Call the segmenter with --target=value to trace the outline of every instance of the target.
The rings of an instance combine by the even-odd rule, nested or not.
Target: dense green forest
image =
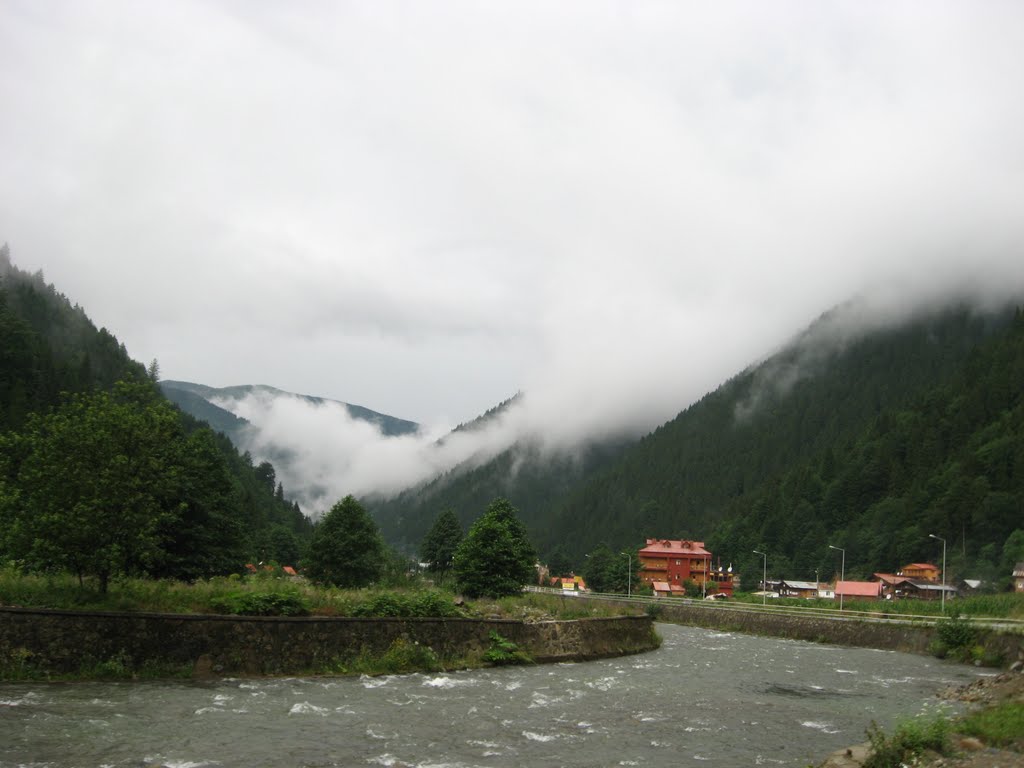
[[[371,504],[385,539],[404,551],[415,552],[428,532],[436,515],[444,509],[452,509],[465,530],[496,497],[508,497],[519,508],[535,542],[544,541],[543,529],[547,522],[543,517],[585,478],[614,459],[623,450],[623,442],[595,443],[579,447],[573,455],[549,455],[534,445],[518,444],[478,467],[470,463],[455,468],[427,484],[406,490],[396,497]]]
[[[929,533],[946,540],[948,569],[953,576],[1006,582],[1016,561],[1024,560],[1024,315],[1018,308],[996,334],[986,337],[944,380],[925,387],[906,404],[882,409],[857,433],[816,449],[813,454],[729,503],[724,523],[717,528],[712,543],[723,550],[742,553],[757,545],[774,553],[774,570],[804,576],[835,571],[836,553],[828,551],[828,544],[846,549],[846,572],[865,577],[876,571],[892,572],[910,561],[940,561],[942,547]],[[757,566],[745,558],[748,574]]]
[[[148,368],[132,360],[122,344],[105,329],[96,329],[83,310],[46,283],[41,273],[30,275],[14,267],[6,245],[0,251],[0,561],[10,560],[36,571],[66,569],[102,581],[123,573],[194,579],[203,576],[241,571],[247,561],[297,562],[311,534],[312,524],[286,496],[269,462],[255,466],[249,454],[239,454],[227,438],[174,407],[156,387],[157,363]]]
[[[403,544],[415,540],[441,509],[452,508],[464,523],[486,498],[503,495],[516,504],[543,556],[582,567],[583,555],[607,543],[615,552],[636,546],[649,536],[706,540],[716,554],[749,576],[760,573],[760,559],[751,549],[770,550],[769,570],[784,578],[829,578],[839,567],[838,555],[827,544],[847,548],[846,569],[853,575],[895,570],[909,561],[941,558],[930,532],[947,539],[952,573],[999,579],[1016,552],[1016,538],[1003,547],[1024,519],[1024,440],[1019,399],[1024,350],[1020,313],[1012,309],[982,313],[959,307],[913,318],[900,326],[872,332],[844,332],[841,312],[824,316],[783,351],[729,381],[635,444],[599,446],[572,458],[555,458],[518,446],[477,467],[455,472],[375,507],[385,534]]]
[[[524,442],[481,464],[469,463],[371,508],[386,540],[409,554],[417,551],[438,514],[450,509],[465,530],[497,496],[513,504],[544,561],[581,571],[586,553],[617,557],[652,537],[704,539],[717,557],[735,566],[749,583],[760,576],[761,559],[752,550],[767,551],[770,575],[795,579],[830,578],[838,569],[841,546],[850,577],[895,570],[911,560],[940,560],[942,548],[929,533],[946,539],[949,576],[1005,580],[1014,561],[1024,560],[1024,321],[1019,307],[983,312],[957,306],[912,318],[896,327],[855,332],[839,310],[821,318],[784,350],[730,380],[639,441],[594,442],[558,457]],[[0,558],[34,570],[63,569],[106,580],[120,573],[191,578],[236,571],[247,561],[299,562],[314,527],[287,496],[270,462],[255,463],[225,436],[171,404],[157,386],[158,366],[133,362],[118,340],[43,280],[13,267],[6,245],[0,255]],[[515,402],[515,397],[461,430],[479,429]]]

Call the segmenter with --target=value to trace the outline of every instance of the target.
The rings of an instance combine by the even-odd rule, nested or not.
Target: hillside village
[[[841,569],[831,581],[808,581],[768,575],[765,555],[766,569],[753,594],[766,598],[789,598],[845,600],[945,600],[979,593],[987,588],[986,583],[978,579],[960,578],[947,582],[942,568],[930,563],[907,563],[893,572],[876,572],[867,580],[848,580]],[[656,597],[700,597],[706,599],[725,599],[733,597],[743,587],[731,564],[725,567],[701,541],[648,538],[644,547],[638,549],[635,576],[629,579],[629,590],[652,595]],[[567,576],[541,577],[549,584],[569,593],[587,591],[586,579],[573,573]],[[1024,593],[1024,562],[1016,564],[1012,574],[1014,592]],[[621,553],[629,557],[632,564],[632,553]]]

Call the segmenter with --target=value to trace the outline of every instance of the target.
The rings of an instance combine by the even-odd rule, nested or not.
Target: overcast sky
[[[44,275],[143,362],[158,358],[163,376],[221,386],[254,382],[345,401],[437,427],[466,421],[523,388],[531,395],[534,421],[652,427],[765,354],[838,302],[866,292],[903,306],[952,293],[1005,296],[1024,286],[1024,4],[1017,2],[530,2],[187,2],[0,1],[0,235],[18,266]]]

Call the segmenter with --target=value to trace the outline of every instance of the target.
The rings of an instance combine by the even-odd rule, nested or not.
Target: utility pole
[[[753,553],[762,555],[763,559],[762,593],[763,605],[766,605],[767,584],[766,577],[766,566],[767,556],[765,552],[753,550]]]
[[[627,571],[627,597],[631,597],[631,553],[625,552],[621,552],[620,554],[625,556],[628,558]]]
[[[828,546],[829,548],[834,550],[841,551],[842,555],[841,575],[840,580],[840,584],[845,581],[845,549],[829,545]],[[840,591],[840,610],[843,611],[843,593]]]
[[[934,534],[929,534],[929,537],[941,541],[943,545],[942,586],[941,601],[941,610],[944,617],[945,614],[945,591],[946,569],[946,541],[945,539]]]

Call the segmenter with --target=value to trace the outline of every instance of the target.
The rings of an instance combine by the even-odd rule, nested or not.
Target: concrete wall
[[[867,621],[862,618],[830,618],[735,609],[720,605],[676,603],[667,601],[654,603],[663,620],[693,626],[858,647],[864,647],[921,654],[927,654],[929,645],[936,636],[933,627]],[[1024,635],[981,630],[977,642],[989,653],[999,657],[1007,664],[1024,657]]]
[[[484,652],[489,646],[492,629],[513,642],[539,662],[586,660],[641,652],[658,647],[650,617],[636,616],[528,623],[508,620],[291,617],[242,617],[0,608],[0,658],[26,657],[34,666],[59,673],[79,670],[85,663],[121,658],[134,670],[149,665],[185,667],[194,664],[197,673],[232,674],[294,674],[323,668],[333,660],[351,658],[364,650],[375,655],[384,653],[398,638],[428,646],[442,659],[458,659]]]

